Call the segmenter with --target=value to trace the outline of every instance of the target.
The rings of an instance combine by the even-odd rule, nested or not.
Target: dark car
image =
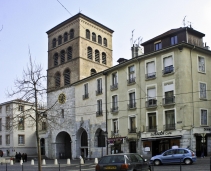
[[[150,159],[150,163],[155,165],[166,164],[175,163],[179,163],[181,162],[187,164],[191,164],[196,161],[196,156],[194,152],[192,150],[184,148],[178,148],[176,149],[171,149],[166,151],[159,155],[154,156]]]
[[[146,159],[142,159],[144,158],[138,154],[134,153],[120,153],[118,154],[106,155],[101,158],[96,166],[95,171],[108,171],[106,170],[113,171],[151,171],[150,165],[148,163]]]

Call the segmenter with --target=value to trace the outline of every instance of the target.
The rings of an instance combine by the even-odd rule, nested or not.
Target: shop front
[[[122,153],[123,152],[122,147],[121,147],[125,138],[126,137],[117,137],[115,138],[108,138],[107,143],[108,141],[108,147],[109,145],[110,149],[109,153],[112,154]]]

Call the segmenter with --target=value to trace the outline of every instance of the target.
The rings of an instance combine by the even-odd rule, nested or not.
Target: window
[[[163,61],[164,65],[163,63],[164,67],[163,74],[168,74],[173,72],[174,71],[173,62],[173,57],[171,56],[169,56],[164,58],[163,57]]]
[[[100,54],[98,50],[95,50],[95,60],[96,62],[100,62]]]
[[[175,103],[174,90],[174,86],[173,82],[169,82],[169,83],[164,84],[164,96],[165,96],[163,100],[163,104],[170,104]]]
[[[156,77],[155,66],[155,61],[150,61],[152,62],[148,62],[146,65],[146,73],[147,71],[146,75],[147,80],[148,79],[155,78]]]
[[[68,33],[66,31],[64,34],[64,41],[65,43],[68,39]]]
[[[92,60],[92,49],[93,48],[89,47],[87,49],[87,58]]]
[[[174,45],[178,43],[178,41],[177,36],[172,36],[171,39],[171,45]]]
[[[61,118],[64,118],[64,109],[61,109]]]
[[[106,65],[107,61],[106,60],[106,53],[103,52],[102,55],[102,63]]]
[[[93,31],[92,36],[92,41],[96,42],[96,35]]]
[[[70,39],[73,39],[74,37],[74,29],[71,29],[70,32]]]
[[[54,66],[57,66],[58,64],[58,53],[55,53],[54,56]]]
[[[62,43],[62,38],[61,34],[58,38],[58,45],[61,45]]]
[[[70,85],[70,70],[68,69],[67,68],[64,72],[64,85]]]
[[[175,117],[174,110],[168,110],[170,111],[165,111],[165,117],[166,121],[165,126],[165,130],[174,130],[175,128]]]
[[[23,135],[18,135],[18,144],[22,145],[25,144],[25,136]]]
[[[200,98],[202,99],[206,99],[207,98],[206,91],[206,83],[200,83],[200,91],[199,89],[200,93]]]
[[[91,69],[90,71],[90,75],[93,75],[97,73],[95,69]]]
[[[84,92],[83,99],[87,99],[89,97],[88,90],[88,83],[84,84]]]
[[[0,118],[0,131],[2,131],[2,118]]]
[[[6,117],[6,130],[10,130],[10,117]]]
[[[90,32],[87,28],[86,33],[86,38],[89,39],[90,39]]]
[[[70,60],[72,59],[72,47],[68,47],[67,54],[67,59]]]
[[[107,39],[105,37],[103,40],[103,45],[107,47]]]
[[[2,145],[2,135],[0,135],[0,145]]]
[[[156,88],[154,87],[149,87],[147,90],[147,107],[152,107],[157,106],[156,93]]]
[[[113,122],[113,131],[116,135],[118,132],[118,119],[114,119],[112,120]]]
[[[198,56],[198,71],[201,72],[205,73],[205,58],[203,57]]]
[[[24,111],[24,106],[23,105],[19,105],[18,107],[18,111]]]
[[[6,135],[6,144],[10,144],[10,135]]]
[[[102,38],[99,34],[98,37],[98,44],[102,44]]]
[[[52,47],[55,48],[56,46],[56,38],[54,38],[52,42]]]
[[[61,76],[59,72],[58,71],[55,75],[55,86],[56,88],[60,87],[60,80]]]
[[[201,125],[208,125],[208,121],[207,118],[208,120],[207,114],[207,110],[203,109],[201,109]]]
[[[129,83],[134,83],[135,81],[135,69],[134,64],[132,67],[131,65],[128,69],[128,83],[131,84]]]
[[[148,127],[147,131],[152,132],[157,130],[156,117],[156,113],[148,113]]]
[[[161,49],[162,49],[162,44],[163,43],[159,42],[154,44],[155,48],[155,51],[157,51]]]
[[[134,116],[130,116],[129,119],[129,124],[130,128],[129,129],[129,133],[136,133],[136,117]]]
[[[97,116],[102,115],[102,100],[97,100],[97,114],[96,112]]]
[[[135,92],[131,92],[130,94],[129,92],[129,103],[128,108],[131,109],[136,108],[135,94]]]
[[[18,130],[24,130],[24,117],[19,117],[18,120]]]
[[[6,112],[9,112],[10,110],[10,105],[7,105],[6,108]]]
[[[97,79],[97,88],[96,95],[101,94],[102,94],[102,78],[98,78],[100,79]]]
[[[65,62],[65,51],[63,49],[60,53],[60,58],[61,62],[60,60],[61,64]]]
[[[46,122],[42,122],[42,130],[47,130],[47,123]]]
[[[117,72],[116,72],[112,74],[112,85],[116,87],[118,83],[117,80]]]
[[[117,95],[113,95],[115,96],[112,96],[112,107],[111,112],[117,112],[118,110],[118,100]]]

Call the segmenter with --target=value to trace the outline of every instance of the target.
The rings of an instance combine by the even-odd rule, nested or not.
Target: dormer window
[[[155,51],[157,51],[161,49],[162,49],[162,45],[161,40],[160,42],[156,42],[154,45],[155,49]]]
[[[178,41],[177,36],[173,36],[172,38],[171,36],[171,45],[174,45],[178,43]]]

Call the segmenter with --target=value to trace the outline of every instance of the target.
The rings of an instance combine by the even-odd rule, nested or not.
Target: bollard
[[[180,171],[183,170],[181,168],[181,164],[182,158],[180,158]]]
[[[13,165],[13,160],[10,160],[10,165]]]
[[[98,158],[95,158],[94,164],[98,164]]]
[[[31,163],[31,165],[34,165],[34,160],[32,158]]]
[[[83,165],[84,163],[84,161],[82,157],[80,155],[80,164]]]
[[[54,165],[58,165],[58,162],[56,158],[54,161]]]
[[[45,159],[43,159],[42,165],[46,165]]]
[[[67,160],[67,164],[70,165],[71,163],[69,157]]]
[[[23,160],[21,158],[20,163],[20,165],[23,165]]]

